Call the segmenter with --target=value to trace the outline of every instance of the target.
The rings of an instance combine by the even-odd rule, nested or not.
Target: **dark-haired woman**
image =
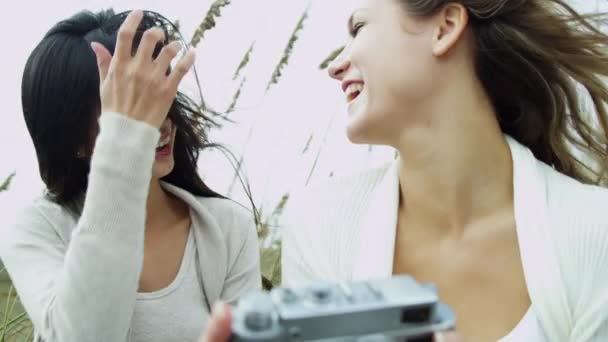
[[[46,185],[46,193],[20,214],[1,243],[0,254],[35,329],[37,341],[196,341],[203,329],[213,303],[220,301],[231,303],[247,292],[260,288],[259,256],[254,222],[251,214],[206,186],[197,173],[197,155],[207,144],[204,128],[207,120],[184,95],[178,93],[178,85],[194,62],[194,52],[189,50],[171,69],[170,64],[180,50],[180,43],[171,40],[170,24],[154,13],[137,11],[115,15],[111,10],[96,14],[82,12],[54,26],[45,36],[28,59],[22,81],[22,101],[25,120],[36,150],[41,177]]]

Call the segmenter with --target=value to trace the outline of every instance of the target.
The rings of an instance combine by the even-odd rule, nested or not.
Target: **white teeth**
[[[348,101],[352,101],[355,97],[356,92],[357,93],[361,93],[364,87],[363,84],[359,83],[351,83],[346,89],[345,93]]]
[[[171,139],[171,135],[168,135],[166,138],[158,142],[156,149],[157,148],[163,147],[169,143]]]

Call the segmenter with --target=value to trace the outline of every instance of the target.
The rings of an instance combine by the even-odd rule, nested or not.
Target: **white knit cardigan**
[[[518,238],[525,277],[534,312],[549,341],[608,341],[608,189],[583,184],[558,172],[535,158],[529,149],[507,136],[513,162],[514,206]],[[397,162],[349,177],[331,180],[309,188],[293,196],[286,212],[283,242],[283,284],[293,286],[317,279],[333,281],[385,277],[391,276],[395,243],[399,184]]]

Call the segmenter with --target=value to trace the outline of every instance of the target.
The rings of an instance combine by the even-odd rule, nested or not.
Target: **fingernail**
[[[434,342],[443,342],[444,340],[444,335],[442,333],[438,332],[434,334]]]
[[[217,317],[221,317],[223,318],[225,314],[225,308],[222,302],[216,302],[214,305],[213,311]]]

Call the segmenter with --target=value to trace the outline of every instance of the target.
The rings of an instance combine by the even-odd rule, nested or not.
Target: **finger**
[[[163,47],[155,62],[155,74],[166,75],[168,69],[172,60],[176,57],[178,53],[181,48],[181,42],[175,41]]]
[[[156,46],[159,41],[164,41],[165,37],[165,32],[161,29],[156,27],[146,30],[144,33],[140,43],[137,49],[136,57],[138,64],[143,65],[151,64],[153,60],[153,53]]]
[[[100,83],[104,81],[106,77],[112,57],[111,53],[102,44],[95,42],[91,42],[91,46],[96,56],[99,74],[100,79]]]
[[[118,34],[115,52],[115,58],[120,61],[129,60],[131,57],[131,53],[133,45],[133,39],[143,16],[143,12],[140,10],[135,10],[130,13],[122,24],[118,32]]]
[[[191,48],[186,54],[176,65],[174,69],[168,77],[168,81],[170,85],[173,89],[177,89],[178,86],[181,81],[188,72],[194,63],[195,59],[195,54],[194,49]]]
[[[202,342],[225,342],[229,340],[231,335],[231,315],[228,307],[224,304],[218,302],[214,308],[211,320],[208,326],[203,338]]]

